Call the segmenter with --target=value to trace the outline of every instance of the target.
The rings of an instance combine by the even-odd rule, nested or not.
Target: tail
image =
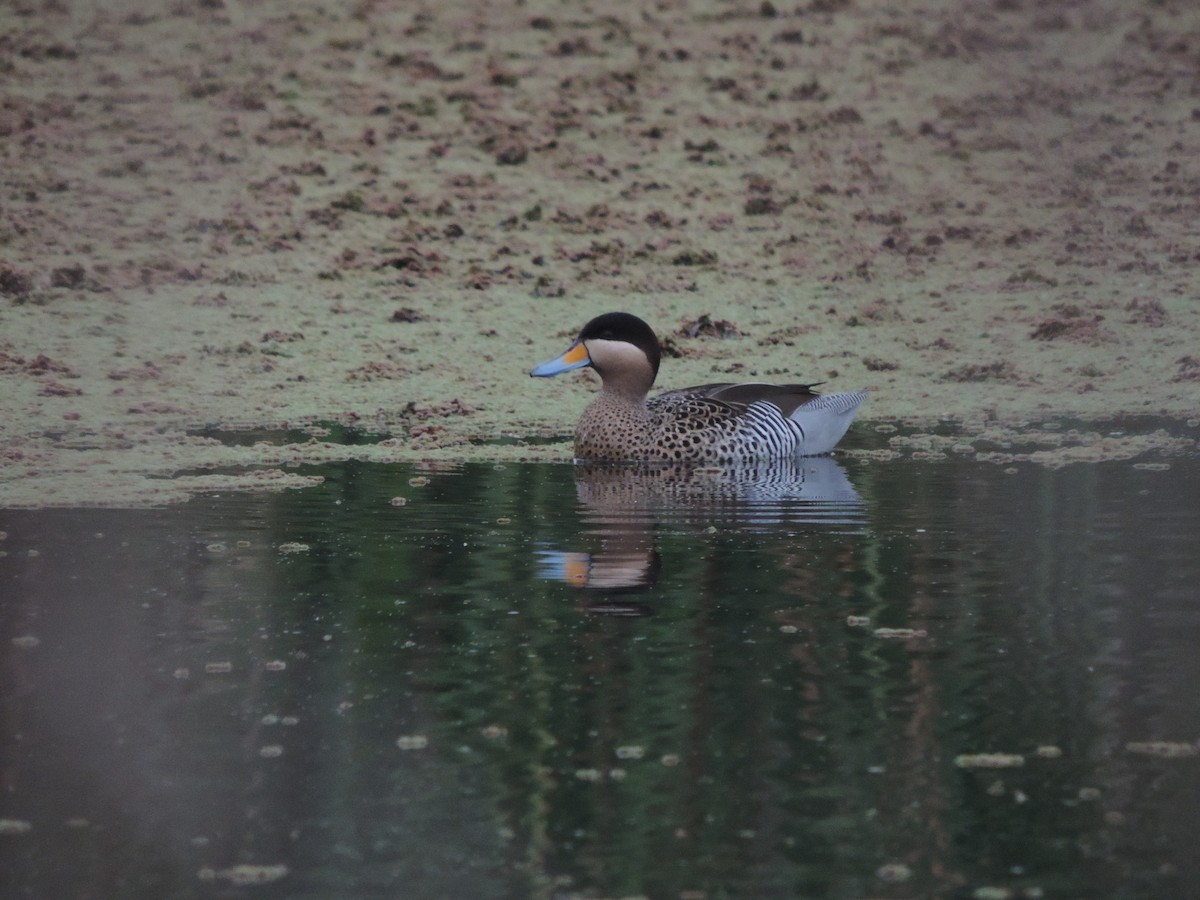
[[[831,452],[848,430],[858,408],[869,395],[866,391],[822,394],[796,408],[789,418],[800,427],[804,437],[798,455],[807,456],[819,455]]]

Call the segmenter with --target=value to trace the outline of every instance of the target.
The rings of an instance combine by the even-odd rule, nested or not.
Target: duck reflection
[[[655,540],[660,528],[694,531],[780,532],[818,529],[844,533],[860,533],[864,528],[863,502],[842,467],[830,457],[810,457],[714,467],[585,463],[576,465],[575,478],[582,521],[593,546],[586,550],[545,549],[539,552],[541,577],[563,581],[575,587],[608,594],[607,600],[588,605],[589,612],[626,615],[641,614],[638,605],[614,599],[615,595],[643,590],[656,583],[662,567]]]

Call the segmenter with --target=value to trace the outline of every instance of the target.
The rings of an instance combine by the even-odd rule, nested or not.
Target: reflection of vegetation
[[[362,465],[327,467],[323,486],[292,494],[217,498],[159,511],[46,511],[13,515],[0,566],[5,586],[1,651],[9,729],[0,741],[9,790],[4,817],[31,821],[29,835],[8,835],[0,879],[32,895],[206,896],[213,885],[195,876],[243,865],[288,865],[289,876],[254,890],[265,896],[680,896],[961,896],[987,885],[1073,896],[1182,896],[1199,879],[1192,846],[1198,822],[1194,757],[1158,758],[1136,749],[1193,748],[1200,712],[1194,703],[1197,485],[1190,459],[1158,472],[1117,464],[1010,473],[964,460],[848,466],[866,507],[849,532],[825,518],[757,516],[667,493],[622,515],[630,492],[583,490],[572,466],[473,466],[445,472]],[[594,560],[656,558],[654,577],[587,581],[622,589],[585,589],[539,578],[546,549]],[[594,616],[594,600],[650,610],[645,618]],[[955,765],[962,754],[981,762],[1019,753],[1024,765],[998,769]]]
[[[886,465],[863,466],[853,474],[873,516],[869,535],[748,533],[726,527],[649,527],[647,538],[663,560],[660,581],[638,596],[655,614],[636,620],[588,616],[581,590],[536,578],[537,548],[589,549],[605,536],[580,524],[571,467],[472,467],[410,487],[411,468],[348,467],[316,494],[306,494],[286,537],[313,545],[307,558],[287,561],[284,612],[300,630],[315,616],[336,637],[323,660],[339,655],[338,681],[321,688],[356,705],[347,715],[372,751],[348,792],[370,791],[374,814],[387,821],[389,790],[401,796],[403,781],[379,781],[371,766],[390,768],[381,753],[400,733],[429,733],[432,748],[469,788],[482,824],[479,853],[502,852],[515,895],[549,895],[560,889],[670,897],[694,889],[710,896],[857,896],[882,890],[874,872],[884,863],[902,863],[913,875],[903,888],[909,894],[943,894],[969,883],[1025,884],[1011,870],[1018,860],[1041,885],[1046,871],[1100,877],[1076,847],[1079,834],[1098,834],[1094,811],[1071,800],[1092,779],[1113,690],[1111,629],[1088,586],[1113,578],[1092,544],[1103,491],[1095,482],[1103,470],[1030,471],[1026,481],[966,463],[946,462],[903,481]],[[954,768],[957,753],[1003,751],[1029,754],[1043,743],[1061,747],[1064,756],[998,774]],[[928,637],[892,642],[873,635],[875,626],[919,629]],[[1104,667],[1109,681],[1087,674],[1088,665]],[[408,505],[387,505],[399,493]]]

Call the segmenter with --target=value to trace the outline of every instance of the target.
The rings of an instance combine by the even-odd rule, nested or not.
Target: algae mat
[[[525,375],[597,312],[623,308],[647,318],[670,344],[663,386],[731,378],[828,381],[831,389],[871,389],[863,421],[952,419],[978,431],[1065,416],[1095,421],[1126,414],[1194,417],[1200,366],[1197,276],[1200,103],[1200,10],[1182,0],[1144,4],[1089,0],[1050,10],[1032,2],[660,3],[607,10],[587,4],[204,2],[146,10],[144,4],[10,3],[0,13],[0,179],[0,505],[156,504],[209,488],[306,484],[292,465],[329,459],[566,459],[566,436],[594,384],[588,376],[535,383]],[[329,422],[389,434],[388,440],[354,448],[323,439]],[[230,444],[213,429],[296,429],[294,441]]]

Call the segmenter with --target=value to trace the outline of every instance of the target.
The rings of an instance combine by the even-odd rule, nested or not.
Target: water
[[[971,461],[826,461],[746,475],[586,471],[566,465],[333,466],[323,487],[293,493],[205,497],[172,509],[8,511],[0,567],[0,896],[40,898],[943,897],[1190,897],[1200,889],[1194,836],[1200,832],[1200,653],[1200,460],[1178,457],[1047,468]]]

